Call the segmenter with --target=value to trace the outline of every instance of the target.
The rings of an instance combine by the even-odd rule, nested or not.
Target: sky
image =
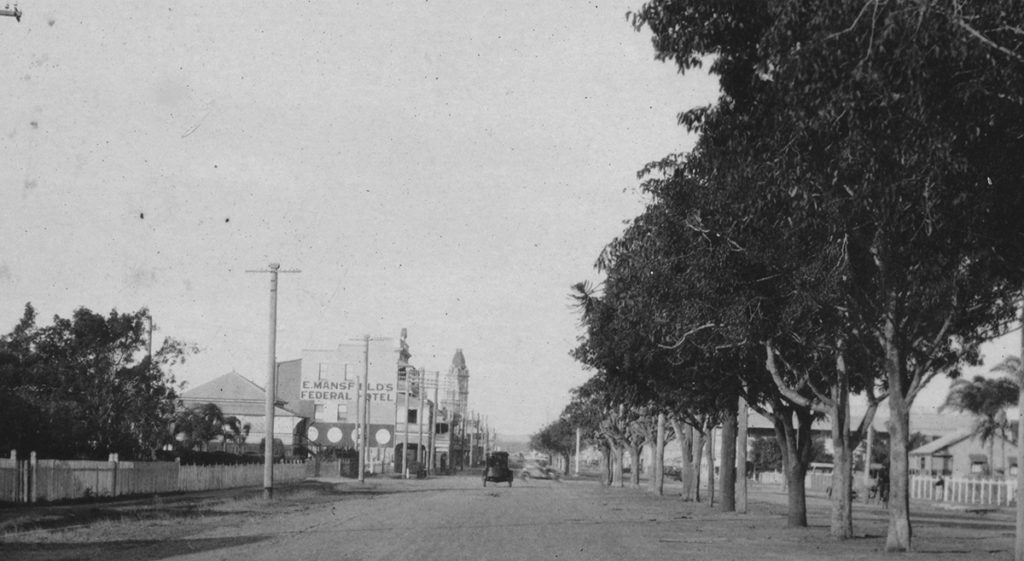
[[[470,372],[470,404],[501,434],[529,434],[556,417],[588,374],[568,356],[580,331],[568,296],[572,283],[600,278],[593,265],[601,249],[644,207],[635,173],[647,162],[691,147],[694,139],[676,124],[676,113],[714,100],[718,84],[700,73],[684,77],[672,65],[654,61],[649,32],[634,32],[624,14],[640,5],[620,2],[93,2],[89,4],[22,0],[23,21],[0,18],[0,193],[0,332],[9,332],[31,301],[44,324],[83,305],[97,312],[152,310],[158,342],[167,335],[197,344],[201,351],[174,371],[190,388],[233,370],[263,385],[268,357],[269,275],[246,273],[274,263],[301,272],[279,276],[277,359],[299,358],[302,350],[330,348],[363,335],[397,338],[406,327],[414,366],[447,372],[456,349],[463,349]]]
[[[276,359],[299,358],[303,349],[325,349],[366,335],[398,338],[404,327],[416,367],[447,372],[456,349],[462,349],[470,371],[470,405],[500,434],[528,435],[559,415],[571,391],[590,375],[568,355],[581,331],[568,295],[572,283],[601,280],[593,265],[600,252],[644,206],[635,172],[647,162],[691,148],[695,139],[676,123],[677,113],[717,98],[717,82],[698,71],[682,77],[672,64],[655,61],[649,31],[635,32],[624,16],[640,2],[144,2],[105,0],[83,3],[22,0],[23,21],[0,17],[0,332],[9,332],[31,301],[44,324],[83,305],[100,313],[151,309],[158,343],[166,335],[193,343],[201,350],[174,371],[190,388],[234,370],[263,386],[268,361],[269,275],[249,273],[275,263],[300,272],[280,275]]]

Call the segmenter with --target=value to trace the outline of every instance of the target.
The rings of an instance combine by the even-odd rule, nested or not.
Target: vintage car
[[[512,471],[509,467],[509,456],[508,452],[499,451],[489,453],[486,458],[486,463],[483,472],[483,485],[485,488],[488,481],[495,482],[507,482],[509,487],[511,487],[514,476]]]
[[[527,462],[520,471],[519,475],[521,479],[525,480],[532,479],[550,479],[557,480],[560,476],[559,472],[542,462]]]

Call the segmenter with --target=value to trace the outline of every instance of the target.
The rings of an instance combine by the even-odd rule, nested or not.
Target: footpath
[[[223,501],[262,497],[263,487],[244,487],[230,489],[184,493],[170,493],[135,497],[95,498],[64,502],[26,505],[0,505],[0,534],[31,529],[47,529],[68,528],[104,520],[141,519],[159,516],[186,516],[193,512],[197,512],[205,505]],[[284,493],[292,490],[323,485],[316,480],[276,485],[274,490]],[[334,477],[332,485],[346,480]]]

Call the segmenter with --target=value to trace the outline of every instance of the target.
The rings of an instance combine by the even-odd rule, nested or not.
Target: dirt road
[[[827,502],[816,497],[809,500],[812,527],[804,529],[786,529],[784,498],[774,490],[754,491],[750,514],[721,513],[704,505],[682,503],[670,487],[666,497],[655,497],[641,490],[602,488],[590,481],[516,481],[512,487],[490,484],[484,489],[478,477],[458,476],[419,480],[373,479],[362,485],[352,482],[318,482],[281,490],[270,504],[256,497],[211,498],[190,502],[147,501],[99,510],[81,524],[30,531],[6,532],[0,535],[0,560],[96,560],[109,561],[155,559],[196,560],[462,560],[517,560],[548,559],[591,560],[866,559],[884,558],[885,511],[879,505],[857,506],[856,523],[858,538],[837,544],[827,537]],[[984,517],[921,509],[915,517],[915,552],[898,558],[921,559],[1012,559],[1013,523],[1008,513],[987,513]]]

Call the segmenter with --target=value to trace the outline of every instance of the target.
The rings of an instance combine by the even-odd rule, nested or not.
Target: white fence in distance
[[[941,478],[922,475],[913,475],[910,482],[911,499],[916,499],[964,505],[993,506],[1008,506],[1014,504],[1017,491],[1017,483],[1015,478],[994,478],[990,479],[961,477],[946,477],[941,479],[942,484],[938,484]]]
[[[967,506],[997,507],[1014,505],[1017,491],[1017,483],[1015,478],[1010,478],[944,477],[939,485],[940,478],[924,475],[911,475],[910,480],[910,499],[921,500]],[[825,491],[831,486],[831,474],[814,473],[805,475],[806,490]],[[784,482],[784,474],[777,472],[758,472],[755,477],[758,483],[783,486]],[[855,472],[853,486],[858,493],[863,492],[862,475]]]

